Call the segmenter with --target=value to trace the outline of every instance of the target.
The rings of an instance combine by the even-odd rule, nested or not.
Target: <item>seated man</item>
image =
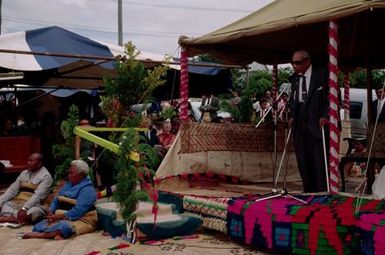
[[[47,197],[50,192],[53,181],[51,176],[47,169],[43,165],[43,156],[38,153],[33,153],[29,158],[27,164],[27,169],[20,173],[16,180],[0,197],[0,222],[7,222],[18,224],[27,224],[35,222],[45,216],[45,211],[42,205],[43,200]]]
[[[141,138],[141,142],[149,144],[152,147],[154,147],[154,145],[159,145],[159,140],[157,134],[157,130],[153,128],[152,124],[153,124],[151,119],[145,116],[144,116],[141,121],[139,125],[139,127],[143,128],[147,128],[148,130],[144,132],[139,132],[139,134]]]
[[[265,98],[261,98],[261,99],[259,102],[255,103],[253,107],[255,108],[256,113],[256,117],[260,119],[259,120],[263,119],[262,122],[269,122],[273,120],[273,117],[271,109],[269,112],[270,104],[269,105],[268,100]]]
[[[32,231],[21,235],[21,238],[25,239],[30,238],[43,238],[59,240],[69,238],[75,234],[78,235],[93,232],[97,226],[97,214],[94,205],[96,201],[96,192],[91,181],[87,176],[89,172],[89,166],[84,160],[72,160],[68,173],[68,180],[52,202],[49,209],[48,215],[46,219],[34,225]]]
[[[347,162],[344,166],[344,170],[345,176],[352,177],[363,177],[365,172],[366,166],[366,162],[362,162],[350,161],[352,162]],[[354,154],[361,153],[366,151],[366,141],[362,140],[363,141],[357,140],[353,142],[353,148],[351,153],[354,155]]]

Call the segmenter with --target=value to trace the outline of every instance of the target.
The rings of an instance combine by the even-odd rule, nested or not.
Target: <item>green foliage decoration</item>
[[[119,203],[121,210],[121,215],[126,222],[130,222],[135,217],[134,212],[136,209],[137,204],[139,200],[148,200],[149,196],[146,192],[139,189],[140,180],[139,176],[149,174],[153,175],[154,171],[148,168],[147,166],[152,164],[148,160],[150,159],[152,154],[147,150],[142,148],[142,146],[139,142],[139,137],[136,131],[132,129],[130,129],[121,136],[119,146],[119,153],[117,159],[116,166],[119,170],[117,181],[117,190],[114,194],[114,201]],[[139,151],[141,158],[139,162],[134,162],[127,157],[131,151]]]
[[[240,98],[239,102],[235,103],[233,101],[223,100],[222,99],[221,104],[220,106],[222,110],[229,112],[232,116],[233,118],[233,122],[238,123],[250,123],[252,119],[253,112],[252,97],[252,89],[249,88],[245,88],[240,94],[239,92]]]
[[[136,127],[140,123],[141,115],[130,111],[131,105],[141,103],[145,104],[152,99],[151,97],[155,88],[162,85],[167,81],[162,77],[165,77],[168,67],[162,65],[158,65],[152,68],[145,68],[144,64],[136,59],[140,53],[132,43],[128,41],[125,45],[126,58],[119,61],[116,66],[117,72],[117,77],[104,77],[105,91],[105,96],[101,98],[102,102],[102,111],[108,119],[112,120],[115,126]],[[144,176],[151,178],[154,174],[153,168],[157,167],[159,163],[159,159],[154,149],[150,146],[146,144],[141,144],[138,132],[133,129],[130,129],[121,136],[116,138],[116,134],[110,134],[110,140],[119,143],[119,152],[114,162],[114,168],[116,172],[117,189],[114,193],[114,200],[120,204],[121,214],[125,221],[129,222],[135,217],[134,212],[139,200],[148,200],[148,194],[138,188]],[[127,156],[133,151],[139,153],[140,157],[140,162],[134,162]]]
[[[349,78],[350,80],[350,84],[352,88],[366,88],[367,86],[367,72],[365,69],[359,68],[350,73]],[[385,70],[381,69],[377,70],[373,70],[372,73],[372,88],[377,88],[382,86],[385,80]],[[340,72],[338,78],[338,82],[340,87],[343,87],[344,85],[343,83],[345,74],[342,72]]]
[[[168,119],[172,120],[171,119],[177,116],[177,110],[173,107],[169,106],[171,107],[164,108],[160,113],[160,117],[164,119],[164,120]]]
[[[125,117],[124,114],[128,112],[130,106],[134,104],[143,103],[149,100],[155,88],[165,84],[166,80],[164,78],[167,72],[168,67],[164,65],[158,65],[150,69],[145,67],[144,64],[137,59],[140,53],[132,43],[128,41],[125,45],[126,58],[118,61],[116,65],[117,73],[117,77],[104,77],[105,92],[106,96],[102,98],[102,111],[107,117],[118,121],[115,125],[120,126]],[[117,108],[117,100],[120,104]],[[166,63],[168,60],[166,57],[165,59]]]
[[[67,119],[62,121],[61,126],[61,133],[64,139],[64,143],[60,144],[53,144],[53,155],[55,159],[61,163],[55,167],[55,171],[54,178],[55,182],[61,179],[63,179],[67,176],[67,172],[70,166],[71,161],[74,159],[75,155],[74,145],[75,143],[75,138],[73,132],[74,127],[78,125],[79,121],[79,111],[77,106],[71,104],[68,114]]]
[[[149,169],[155,169],[160,163],[160,159],[153,147],[146,143],[140,143],[138,146],[138,147],[140,154],[141,157],[140,158],[141,165],[143,165],[147,167]],[[154,172],[151,174],[153,175],[156,173]]]
[[[68,114],[67,119],[63,120],[61,124],[61,134],[64,139],[63,143],[53,145],[53,155],[55,160],[62,163],[57,165],[55,169],[54,180],[56,182],[67,177],[67,173],[70,166],[71,161],[75,159],[75,136],[73,133],[73,129],[78,125],[79,121],[79,111],[77,105],[71,105]],[[82,144],[82,150],[81,158],[86,158],[90,153],[91,143],[84,141]]]

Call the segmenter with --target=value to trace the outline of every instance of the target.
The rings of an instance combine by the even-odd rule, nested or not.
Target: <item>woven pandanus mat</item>
[[[187,122],[189,123],[183,123],[181,127],[181,153],[189,153],[205,151],[231,151],[254,152],[269,152],[274,150],[274,129],[272,125],[261,126],[256,129],[254,125],[248,124],[225,123],[225,124],[212,123]],[[283,125],[278,125],[277,132],[277,150],[282,152],[285,142],[285,130]],[[293,148],[290,143],[290,148]]]

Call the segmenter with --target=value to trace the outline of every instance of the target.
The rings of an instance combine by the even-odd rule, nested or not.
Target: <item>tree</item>
[[[102,110],[105,115],[113,120],[115,126],[120,126],[126,118],[129,111],[130,106],[134,104],[144,103],[150,99],[153,91],[157,87],[165,84],[166,80],[161,78],[166,75],[168,66],[160,65],[156,66],[152,69],[146,69],[140,61],[136,60],[136,58],[140,53],[132,43],[129,42],[125,44],[125,51],[127,58],[118,61],[116,66],[117,72],[117,77],[105,77],[104,80],[106,96],[101,98],[102,102]]]

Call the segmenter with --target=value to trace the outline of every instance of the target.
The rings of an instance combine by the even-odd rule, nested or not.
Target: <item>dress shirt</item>
[[[24,182],[33,184],[38,185],[30,199],[24,204],[25,207],[30,208],[34,206],[39,205],[41,201],[45,199],[51,190],[51,188],[53,181],[51,175],[45,167],[41,167],[38,171],[34,172],[30,172],[29,170],[24,170],[17,178],[15,182],[11,184],[11,186],[7,189],[5,193],[0,196],[0,207],[5,203],[11,200],[17,196],[20,191],[21,185]]]
[[[312,70],[312,66],[311,64],[304,74],[298,74],[300,75],[299,84],[300,85],[299,90],[299,98],[298,96],[299,102],[304,102],[304,99],[302,97],[302,86],[303,77],[301,76],[304,76],[306,80],[306,88],[307,96],[309,93],[310,82]]]
[[[379,100],[378,99],[377,110],[377,115],[379,115],[380,114],[385,102],[385,98],[384,97],[381,101]]]

